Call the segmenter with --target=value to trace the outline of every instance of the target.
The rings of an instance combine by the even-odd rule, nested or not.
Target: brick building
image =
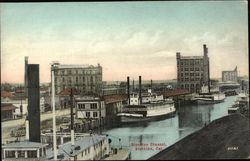
[[[229,81],[234,82],[238,82],[238,78],[237,67],[237,65],[233,71],[222,71],[222,81],[225,82]]]
[[[81,94],[93,93],[98,94],[100,95],[102,90],[102,68],[99,63],[98,66],[88,65],[75,65],[61,64],[57,62],[58,63],[54,63],[51,69],[52,70],[54,70],[55,78],[55,92],[56,94],[66,89],[67,88],[76,88],[80,95]]]
[[[181,53],[179,52],[176,53],[177,65],[177,88],[180,89],[186,89],[190,91],[192,93],[199,93],[202,85],[208,86],[210,90],[210,83],[209,78],[210,80],[209,71],[209,64],[208,49],[205,44],[203,45],[204,55],[202,56],[181,56]]]

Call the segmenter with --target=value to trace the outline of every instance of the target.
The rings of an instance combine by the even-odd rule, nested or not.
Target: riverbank
[[[200,130],[199,130],[188,136],[171,146],[163,150],[157,154],[149,158],[148,160],[179,160],[186,159],[184,160],[197,159],[245,159],[249,158],[250,154],[249,149],[250,149],[249,126],[249,118],[246,117],[240,114],[232,114],[234,115],[229,115],[213,121],[208,125]]]

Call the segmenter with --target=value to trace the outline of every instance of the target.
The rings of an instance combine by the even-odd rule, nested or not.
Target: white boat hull
[[[165,104],[166,105],[160,105],[156,107],[148,107],[147,111],[147,115],[145,116],[144,116],[141,114],[123,113],[116,115],[120,117],[120,122],[125,123],[139,122],[144,121],[154,120],[166,117],[174,114],[176,110],[174,106],[174,104],[170,106]],[[165,107],[168,106],[170,107]]]
[[[198,105],[199,104],[214,104],[218,103],[223,102],[225,98],[225,94],[215,94],[211,95],[202,95],[199,97],[195,98],[195,99]]]

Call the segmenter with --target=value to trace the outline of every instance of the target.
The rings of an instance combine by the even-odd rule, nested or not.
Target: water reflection
[[[151,143],[164,143],[167,145],[162,147],[163,149],[175,143],[184,137],[190,134],[206,125],[210,122],[214,120],[223,116],[227,115],[227,109],[233,102],[235,96],[231,96],[226,98],[224,102],[219,104],[203,105],[187,105],[179,107],[175,116],[171,118],[167,118],[163,120],[154,121],[148,122],[141,122],[137,124],[125,125],[118,127],[104,130],[102,134],[109,134],[109,136],[112,140],[111,146],[119,145],[119,138],[121,138],[121,145],[125,146],[129,146],[131,151],[131,159],[147,159],[153,155],[159,152],[155,147],[151,150],[136,150],[136,146],[131,146],[131,144],[148,144],[149,148]]]

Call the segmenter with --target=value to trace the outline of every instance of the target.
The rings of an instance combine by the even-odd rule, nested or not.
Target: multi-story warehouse
[[[79,94],[85,94],[92,93],[100,95],[102,90],[102,68],[99,63],[98,66],[88,65],[75,65],[61,64],[57,62],[55,63],[52,66],[51,70],[54,70],[55,80],[55,93],[58,93],[68,88],[76,88]]]
[[[177,66],[177,88],[180,89],[186,89],[193,93],[199,93],[202,85],[208,86],[208,87],[210,91],[210,83],[209,78],[210,80],[209,71],[209,64],[208,49],[205,44],[204,46],[203,44],[204,55],[202,56],[181,56],[180,52],[176,52]]]
[[[222,71],[222,81],[225,82],[229,81],[233,82],[237,82],[238,80],[237,67],[237,65],[233,71]]]

